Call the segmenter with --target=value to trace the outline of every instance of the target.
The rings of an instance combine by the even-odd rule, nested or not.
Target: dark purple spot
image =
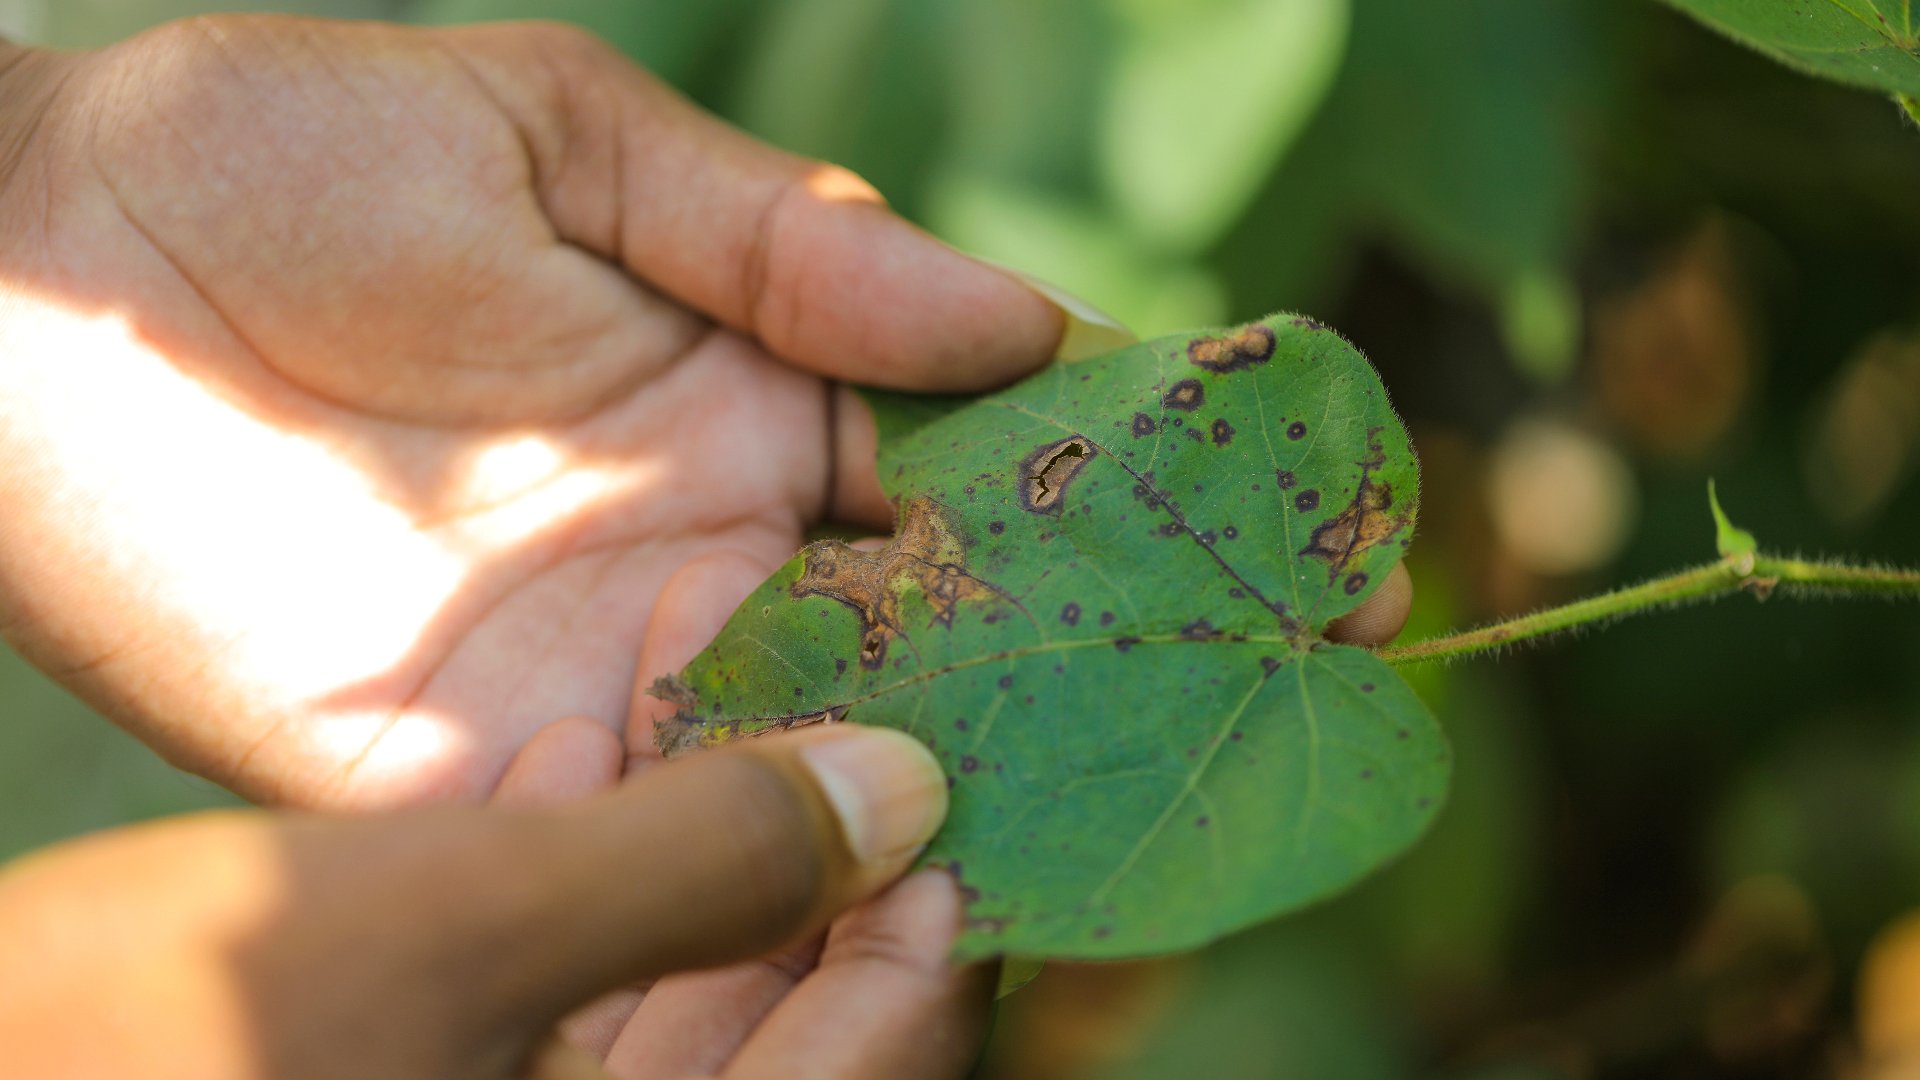
[[[1082,613],[1081,606],[1076,602],[1068,602],[1062,609],[1059,617],[1061,622],[1069,626],[1077,626]]]
[[[1291,440],[1299,440],[1305,436],[1307,428],[1303,421],[1295,421],[1287,427],[1285,432],[1287,437]]]
[[[1210,817],[1203,815],[1196,818],[1194,823],[1196,827],[1205,828],[1210,824]]]
[[[1014,679],[1011,674],[1000,676],[997,683],[1000,690],[1008,690],[1012,687]]]
[[[1136,636],[1124,636],[1114,640],[1113,644],[1117,651],[1125,653],[1133,646],[1140,643],[1142,639]]]
[[[1356,594],[1364,588],[1368,581],[1368,575],[1363,572],[1354,572],[1346,577],[1343,586],[1344,592],[1350,596]]]
[[[1001,535],[1005,529],[1005,525],[1004,521],[996,520],[989,523],[988,527],[989,531],[992,535]]]
[[[967,774],[971,774],[977,771],[979,764],[978,759],[972,755],[967,755],[962,757],[960,764],[961,771]]]
[[[1278,470],[1276,474],[1276,481],[1279,488],[1284,491],[1293,488],[1298,483],[1295,474],[1287,470]]]
[[[1099,618],[1099,622],[1102,627],[1107,626],[1112,624],[1116,618],[1113,612],[1109,611],[1101,611]]]
[[[1365,682],[1360,685],[1360,690],[1364,693],[1371,693],[1375,691],[1375,685],[1370,682]]]
[[[1236,730],[1230,734],[1229,739],[1234,742],[1239,742],[1243,740],[1243,733]]]
[[[1269,656],[1263,656],[1259,659],[1265,673],[1270,676],[1276,672],[1281,665],[1279,661],[1273,657]]]
[[[1222,535],[1229,540],[1237,539],[1238,535],[1238,531],[1236,527],[1232,525],[1226,525],[1222,531]]]
[[[835,658],[836,674],[844,674],[847,667],[847,661],[843,658]]]
[[[1232,425],[1224,418],[1218,418],[1213,421],[1210,430],[1213,442],[1217,445],[1223,446],[1229,443],[1236,432]]]
[[[1186,640],[1211,640],[1221,637],[1221,632],[1212,626],[1208,619],[1200,618],[1182,627],[1179,635]]]
[[[1364,781],[1372,780],[1373,776],[1373,771],[1370,769],[1365,769],[1359,774],[1359,778]]]
[[[1157,430],[1157,425],[1154,419],[1143,412],[1134,414],[1131,428],[1132,434],[1136,437],[1145,437],[1155,434]]]
[[[1294,507],[1301,512],[1311,512],[1319,507],[1320,499],[1317,489],[1305,489],[1297,494],[1294,498]]]
[[[964,718],[957,718],[954,722],[954,726],[955,730],[964,732],[969,729],[968,721]]]

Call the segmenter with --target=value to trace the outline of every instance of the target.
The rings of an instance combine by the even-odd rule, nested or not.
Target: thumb
[[[932,755],[910,735],[848,724],[763,739],[653,767],[614,793],[568,807],[528,815],[476,816],[477,841],[435,874],[452,896],[485,897],[454,918],[442,912],[436,933],[450,957],[488,955],[496,982],[489,996],[496,1024],[544,1024],[605,989],[675,971],[716,966],[761,955],[824,927],[830,919],[903,874],[943,820],[947,808],[946,779]],[[472,968],[456,962],[446,966],[467,985]]]
[[[628,787],[559,809],[448,807],[353,819],[229,812],[119,830],[44,851],[0,873],[0,1075],[119,1075],[155,1055],[185,1064],[178,1075],[499,1075],[518,1072],[561,1015],[607,988],[677,970],[747,959],[811,932],[905,870],[946,812],[946,783],[930,752],[903,733],[846,726],[751,742],[650,769]]]

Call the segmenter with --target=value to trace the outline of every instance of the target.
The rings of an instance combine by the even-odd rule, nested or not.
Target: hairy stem
[[[1407,664],[1443,660],[1493,651],[1524,641],[1629,616],[1653,609],[1710,599],[1747,589],[1763,600],[1776,591],[1805,595],[1845,596],[1860,595],[1920,599],[1920,571],[1750,555],[1729,558],[1603,594],[1466,631],[1379,650],[1377,654],[1390,663]]]

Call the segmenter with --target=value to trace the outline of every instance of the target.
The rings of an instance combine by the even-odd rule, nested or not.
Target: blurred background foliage
[[[1427,495],[1413,561],[1420,592],[1411,636],[1531,608],[1712,556],[1704,479],[1715,474],[1731,514],[1774,549],[1920,563],[1920,134],[1883,98],[1794,75],[1651,2],[1504,0],[295,0],[267,7],[435,23],[537,15],[588,25],[711,108],[775,143],[862,171],[905,213],[962,247],[1058,283],[1149,334],[1291,307],[1341,326],[1378,364],[1422,451]],[[1457,744],[1457,788],[1437,830],[1413,855],[1341,900],[1182,959],[1049,970],[1004,1007],[984,1073],[999,1078],[1897,1076],[1920,1062],[1920,922],[1902,921],[1920,900],[1920,612],[1890,606],[1757,603],[1742,597],[1500,659],[1412,673]],[[77,832],[225,798],[168,770],[10,658],[0,668],[0,857]],[[208,5],[190,0],[0,0],[0,29],[35,41],[96,45]]]

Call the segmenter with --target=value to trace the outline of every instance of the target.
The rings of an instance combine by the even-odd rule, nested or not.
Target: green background
[[[653,0],[369,0],[307,8],[440,21],[539,13],[589,24],[712,108],[779,144],[861,170],[902,210],[958,244],[1057,282],[1150,334],[1295,308],[1335,324],[1374,359],[1424,461],[1415,634],[1524,610],[1712,556],[1703,487],[1711,474],[1730,515],[1772,549],[1920,564],[1920,134],[1885,98],[1799,76],[1653,3],[1559,0]],[[1417,672],[1414,681],[1456,745],[1456,790],[1435,831],[1410,857],[1346,898],[1172,962],[1050,969],[1003,1011],[986,1074],[997,1077],[1568,1077],[1861,1075],[1859,971],[1886,927],[1920,900],[1920,609],[1739,600],[1658,616],[1509,657]],[[0,667],[0,856],[113,823],[217,801],[11,661]],[[203,6],[186,0],[0,0],[0,28],[40,41],[94,45]]]

